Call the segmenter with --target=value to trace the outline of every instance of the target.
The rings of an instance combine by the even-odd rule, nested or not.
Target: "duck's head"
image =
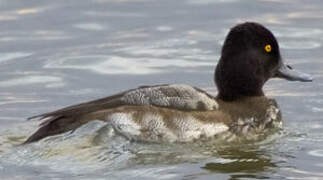
[[[223,100],[234,100],[242,97],[251,96],[263,96],[264,94],[262,88],[266,81],[275,77],[281,78],[292,81],[304,81],[302,82],[312,81],[311,76],[306,74],[295,71],[289,65],[285,65],[281,57],[277,40],[271,32],[263,26],[257,23],[247,22],[246,23],[240,24],[232,28],[228,34],[224,43],[220,60],[216,68],[215,77],[215,81],[219,91],[218,97]]]

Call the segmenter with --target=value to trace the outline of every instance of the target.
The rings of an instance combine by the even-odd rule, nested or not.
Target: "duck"
[[[28,118],[41,120],[39,128],[25,140],[25,143],[35,142],[47,137],[56,135],[74,130],[91,121],[98,120],[106,122],[115,133],[132,141],[155,142],[159,143],[166,142],[189,142],[201,139],[219,137],[226,139],[232,139],[236,137],[247,137],[259,134],[265,134],[273,129],[282,129],[282,119],[278,104],[274,99],[266,97],[263,91],[264,84],[271,78],[280,78],[290,81],[309,82],[313,80],[312,76],[295,70],[289,65],[285,64],[281,56],[278,42],[271,31],[259,23],[255,22],[245,22],[233,26],[228,33],[223,44],[220,58],[215,68],[214,79],[218,92],[215,96],[199,88],[183,84],[166,84],[146,86],[142,86],[99,99],[67,107],[54,111],[45,113]]]

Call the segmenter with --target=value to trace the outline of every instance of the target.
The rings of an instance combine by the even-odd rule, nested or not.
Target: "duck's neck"
[[[257,72],[249,66],[242,65],[240,66],[231,63],[238,63],[234,61],[225,61],[221,58],[215,70],[214,79],[216,85],[218,89],[218,98],[225,101],[231,101],[245,97],[265,96],[262,90],[263,84],[264,86],[265,80],[261,76],[257,76]]]
[[[244,95],[240,94],[238,95],[237,93],[233,92],[234,93],[230,92],[232,93],[224,92],[219,90],[219,92],[217,96],[217,98],[222,100],[225,101],[235,101],[247,98],[248,97],[263,97],[264,95],[265,94],[261,91],[262,92],[256,92],[249,95],[247,94],[242,94]]]

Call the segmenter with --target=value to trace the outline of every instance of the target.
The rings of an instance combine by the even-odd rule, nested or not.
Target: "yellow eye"
[[[267,45],[264,47],[265,51],[269,53],[270,51],[271,53],[272,49],[271,45],[267,44],[269,45]]]

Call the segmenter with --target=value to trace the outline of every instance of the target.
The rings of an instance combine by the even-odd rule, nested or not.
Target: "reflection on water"
[[[251,149],[242,150],[240,149],[227,149],[224,151],[218,151],[219,155],[227,161],[221,162],[207,162],[203,168],[208,170],[212,172],[219,173],[232,174],[230,179],[250,178],[261,179],[265,179],[270,178],[260,173],[268,171],[275,169],[274,168],[278,166],[272,161],[270,157],[266,156],[266,151],[254,151]]]
[[[202,0],[198,1],[186,0],[180,1],[128,0],[58,1],[27,1],[23,3],[9,0],[0,0],[0,43],[0,179],[161,179],[322,179],[322,137],[323,93],[322,45],[323,25],[319,22],[322,16],[322,1],[310,0],[307,4],[299,0],[261,0],[257,1],[225,0]],[[260,142],[245,144],[222,144],[211,142],[196,142],[188,144],[151,144],[130,142],[114,133],[105,123],[97,121],[87,124],[75,131],[48,138],[36,143],[22,146],[18,145],[29,135],[37,129],[38,121],[25,121],[25,117],[101,97],[143,84],[184,83],[200,87],[212,93],[216,94],[212,78],[215,65],[218,59],[225,36],[231,26],[241,21],[258,21],[268,26],[278,38],[284,59],[297,69],[313,74],[315,81],[310,84],[302,84],[272,79],[265,87],[266,94],[275,98],[280,106],[285,122],[285,132]]]

